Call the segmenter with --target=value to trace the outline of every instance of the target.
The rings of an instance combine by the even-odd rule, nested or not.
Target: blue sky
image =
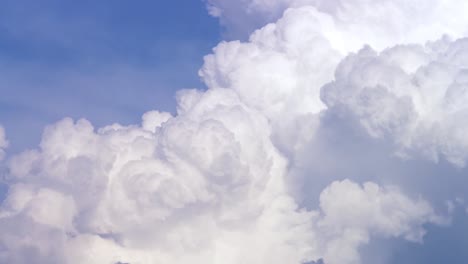
[[[0,14],[0,122],[6,127],[10,143],[9,154],[37,145],[43,127],[66,116],[77,118],[85,117],[98,126],[116,122],[127,124],[137,122],[145,111],[153,109],[174,111],[175,105],[173,97],[175,91],[184,88],[203,88],[197,73],[203,62],[203,56],[209,53],[220,39],[220,31],[217,20],[208,15],[203,2],[179,0],[169,1],[134,1],[117,0],[93,1],[49,0],[41,1],[25,0],[19,1],[7,0],[2,2]]]

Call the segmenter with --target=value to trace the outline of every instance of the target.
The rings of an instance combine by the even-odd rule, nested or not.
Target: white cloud
[[[331,47],[329,42],[323,34],[326,29],[332,26],[330,21],[310,7],[304,8],[291,10],[275,24],[271,24],[255,32],[247,43],[236,41],[220,43],[214,50],[214,54],[205,57],[205,63],[200,72],[201,77],[210,89],[227,88],[235,91],[244,103],[266,115],[273,127],[273,133],[277,146],[281,145],[282,151],[291,151],[302,144],[303,140],[311,137],[316,123],[313,115],[323,110],[325,106],[320,99],[320,88],[332,79],[335,68],[343,56]]]
[[[164,117],[165,122],[151,122],[150,131],[146,127],[113,125],[96,130],[85,120],[74,121],[66,119],[45,129],[40,149],[26,152],[12,158],[9,163],[10,175],[15,181],[1,209],[0,228],[4,235],[0,241],[4,250],[0,257],[1,262],[27,263],[33,260],[37,263],[59,262],[64,263],[152,263],[156,262],[179,263],[283,263],[287,262],[298,263],[324,258],[330,263],[355,263],[358,259],[358,247],[368,242],[370,235],[400,236],[413,240],[421,239],[423,223],[439,223],[439,219],[428,204],[421,200],[413,200],[394,189],[379,188],[376,184],[367,183],[363,188],[349,181],[335,182],[321,194],[321,209],[309,211],[299,207],[289,193],[286,183],[287,160],[275,148],[269,138],[271,132],[266,118],[257,111],[247,107],[232,90],[215,89],[202,93],[190,90],[179,93],[178,99],[184,107],[175,118],[163,113],[150,112],[144,115],[143,124]],[[342,208],[355,208],[355,215],[349,215]],[[335,259],[337,251],[343,259]]]
[[[321,193],[319,211],[308,211],[298,207],[285,188],[286,161],[268,141],[268,129],[264,118],[244,107],[230,90],[215,90],[205,93],[191,111],[169,119],[154,133],[137,126],[125,127],[115,125],[96,130],[84,119],[76,122],[66,119],[46,129],[40,150],[24,153],[10,160],[11,176],[17,179],[4,203],[0,214],[1,244],[5,250],[0,255],[1,262],[26,263],[33,261],[40,263],[60,262],[65,263],[153,263],[157,262],[178,263],[283,263],[287,262],[298,263],[325,258],[328,263],[357,263],[359,246],[368,242],[371,235],[401,237],[418,241],[422,238],[424,223],[441,223],[441,218],[436,215],[428,203],[420,199],[412,200],[395,188],[381,188],[373,183],[367,183],[362,187],[350,181],[334,182]]]
[[[254,32],[248,42],[233,41],[220,43],[214,50],[214,54],[205,57],[205,63],[199,74],[211,89],[226,88],[235,90],[246,104],[266,114],[272,122],[275,144],[283,151],[290,152],[304,144],[304,140],[311,137],[317,125],[314,115],[327,108],[320,97],[321,87],[331,81],[339,63],[348,52],[358,51],[362,46],[367,44],[378,51],[389,48],[382,56],[386,56],[388,61],[404,71],[415,71],[421,66],[430,64],[434,56],[442,56],[446,45],[450,43],[447,37],[438,40],[444,33],[454,36],[462,36],[468,29],[468,21],[458,3],[453,1],[427,3],[423,5],[417,1],[401,3],[386,1],[355,1],[354,4],[334,2],[327,7],[323,2],[311,5],[293,3],[281,19]],[[271,7],[261,2],[245,1],[238,4],[239,9],[243,5],[262,6],[268,11]],[[434,51],[429,51],[417,45],[393,46],[401,43],[418,43]],[[392,111],[384,113],[394,122],[400,122]],[[370,81],[377,79],[370,69],[368,76]],[[369,15],[354,16],[355,13],[363,10]],[[461,57],[457,58],[460,70],[464,67]],[[407,105],[392,105],[398,108],[406,107],[410,110]],[[457,163],[463,162],[456,157],[451,160]],[[435,105],[422,106],[426,111]],[[426,97],[434,96],[432,91],[427,93]],[[389,81],[399,77],[393,74]],[[425,44],[430,40],[437,40],[431,44]],[[409,118],[402,111],[403,118]],[[452,152],[460,150],[447,150],[444,152]],[[441,83],[446,87],[450,84]]]
[[[323,217],[318,221],[318,225],[326,240],[323,256],[327,263],[359,263],[359,255],[358,250],[361,245],[369,242],[370,236],[397,237],[403,237],[408,240],[421,242],[425,232],[422,225],[426,223],[432,223],[443,224],[446,220],[436,215],[430,205],[426,201],[419,199],[412,199],[402,194],[397,187],[381,187],[374,183],[368,182],[361,186],[348,180],[334,182],[320,194],[320,205]]]
[[[341,50],[351,51],[359,48],[364,44],[369,44],[379,50],[393,45],[405,43],[423,43],[428,40],[435,40],[444,34],[448,34],[455,38],[463,36],[468,32],[468,20],[464,14],[468,7],[467,3],[454,0],[439,1],[435,0],[379,0],[375,1],[363,0],[244,0],[237,1],[223,0],[207,0],[208,8],[213,16],[220,18],[221,24],[225,25],[228,31],[237,36],[249,34],[259,27],[275,21],[282,16],[284,11],[291,8],[311,7],[333,22],[335,29],[328,31],[329,40]]]
[[[322,91],[322,98],[329,108],[337,109],[352,114],[367,130],[373,137],[388,137],[392,139],[400,155],[410,155],[415,152],[437,161],[441,155],[451,162],[463,167],[468,157],[468,142],[464,135],[468,128],[463,120],[467,118],[468,112],[467,104],[468,100],[466,67],[468,67],[468,39],[460,39],[453,42],[444,38],[436,43],[430,43],[425,46],[399,46],[388,49],[379,54],[368,48],[346,58],[337,69],[335,81],[325,87]]]
[[[297,212],[294,203],[285,192],[283,180],[287,163],[268,140],[269,128],[265,118],[242,104],[235,93],[229,90],[215,90],[204,93],[192,107],[190,111],[168,119],[152,132],[144,127],[112,125],[95,131],[89,122],[82,120],[76,122],[66,119],[46,129],[39,150],[26,152],[10,159],[10,176],[17,180],[3,205],[1,225],[6,226],[12,219],[24,225],[19,227],[37,232],[27,235],[11,233],[1,244],[10,251],[0,255],[2,262],[16,261],[31,248],[44,262],[53,261],[72,263],[112,263],[119,261],[134,263],[152,263],[157,262],[184,263],[189,260],[193,263],[215,263],[238,262],[245,257],[245,263],[253,263],[270,256],[266,253],[273,248],[279,253],[276,261],[301,260],[308,251],[307,236],[301,232],[308,230],[307,213]],[[148,124],[150,117],[168,116],[162,113],[145,113],[143,124]],[[258,252],[250,253],[254,244],[249,245],[244,240],[259,242]],[[263,239],[263,235],[271,237],[278,235],[284,239],[267,241]],[[187,91],[179,100],[188,101],[193,92]],[[58,236],[53,242],[46,242],[44,236]],[[287,239],[293,239],[297,245],[289,247]],[[53,252],[53,248],[63,248],[64,254]],[[101,252],[92,260],[88,253]],[[296,230],[288,228],[292,224],[303,227]],[[265,223],[265,228],[257,228],[261,221]],[[283,231],[272,230],[271,227],[281,227]],[[25,237],[34,241],[24,244]],[[305,247],[300,255],[295,251]],[[232,260],[225,259],[232,254]]]
[[[385,180],[361,184],[357,175],[365,170],[356,167],[328,178],[327,170],[368,157],[364,147],[341,156],[327,149],[331,144],[323,143],[315,134],[332,131],[335,138],[352,140],[352,135],[334,127],[325,119],[338,114],[337,122],[347,122],[364,128],[366,141],[376,137],[392,144],[400,154],[435,157],[441,154],[456,165],[463,165],[467,157],[466,124],[466,81],[467,53],[465,40],[452,41],[446,38],[423,46],[419,45],[447,33],[457,36],[466,30],[467,21],[453,1],[431,1],[422,7],[420,1],[355,1],[350,2],[300,1],[241,1],[237,7],[226,1],[211,1],[213,14],[228,20],[244,21],[245,15],[236,16],[239,7],[249,16],[257,16],[262,21],[274,20],[281,15],[286,6],[290,7],[278,21],[254,32],[248,42],[221,42],[206,59],[200,74],[209,90],[183,90],[177,93],[178,115],[155,111],[143,115],[141,124],[126,126],[116,124],[96,129],[85,119],[74,121],[68,118],[46,128],[39,149],[22,152],[8,160],[9,193],[0,210],[0,263],[214,263],[272,263],[304,263],[323,259],[328,264],[360,263],[359,249],[374,237],[396,237],[415,242],[422,242],[425,224],[446,224],[448,220],[436,213],[431,204],[417,195],[407,195],[402,189],[382,184]],[[306,172],[310,186],[327,186],[314,191],[310,188],[297,193],[295,171]],[[379,50],[399,43],[415,42],[415,45],[399,45],[379,53],[368,47],[345,58],[346,52],[355,51],[367,43]],[[329,164],[318,155],[310,157],[308,147],[324,155],[333,153]],[[299,201],[300,195],[319,200],[316,206]],[[314,164],[322,163],[319,170],[307,170]],[[377,172],[387,176],[382,167]]]

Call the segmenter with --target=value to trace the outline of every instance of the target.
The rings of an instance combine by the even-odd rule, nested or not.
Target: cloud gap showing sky
[[[0,126],[0,152],[2,180],[8,188],[0,208],[0,263],[132,263],[295,264],[440,263],[440,259],[463,264],[467,258],[459,246],[468,244],[467,234],[468,136],[468,3],[452,0],[238,0],[205,0],[207,13],[219,19],[225,38],[204,59],[198,74],[203,83],[200,87],[175,91],[176,108],[173,112],[159,108],[143,113],[139,124],[94,125],[87,119],[64,118],[46,126],[37,147],[8,156],[9,127]]]

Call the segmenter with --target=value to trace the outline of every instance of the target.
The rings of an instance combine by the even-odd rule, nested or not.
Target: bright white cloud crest
[[[466,39],[452,40],[444,34],[457,38],[467,33],[468,20],[459,1],[242,1],[233,6],[233,1],[211,0],[210,5],[211,14],[221,17],[223,23],[236,26],[254,16],[261,22],[274,22],[254,32],[247,42],[221,42],[208,57],[200,73],[209,90],[182,90],[177,95],[178,115],[154,111],[143,114],[142,125],[122,126],[117,124],[96,129],[86,120],[65,119],[45,129],[40,147],[9,158],[7,179],[11,184],[0,213],[0,263],[211,263],[215,264],[308,263],[322,259],[328,264],[362,263],[359,249],[374,237],[403,239],[422,243],[426,224],[445,225],[449,217],[438,211],[424,198],[407,194],[404,189],[384,184],[391,181],[361,183],[360,178],[353,178],[359,171],[348,171],[349,175],[334,175],[319,192],[311,190],[325,180],[318,170],[304,170],[311,161],[307,154],[320,140],[319,131],[332,130],[334,125],[324,119],[344,120],[363,130],[367,141],[380,140],[392,145],[389,157],[394,154],[406,159],[446,160],[463,169],[468,157],[467,125],[464,121],[468,116],[468,43]],[[295,188],[298,178],[292,176],[300,170],[308,182],[302,189]],[[340,156],[329,167],[352,161],[355,157]],[[0,156],[6,146],[4,131],[0,128]],[[310,204],[297,197],[308,197],[319,202]]]

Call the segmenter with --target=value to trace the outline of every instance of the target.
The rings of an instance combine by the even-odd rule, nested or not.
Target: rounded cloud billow
[[[208,90],[182,90],[177,93],[177,115],[152,110],[143,115],[141,124],[125,126],[116,124],[96,129],[85,119],[76,121],[66,118],[45,128],[40,147],[9,157],[4,163],[9,190],[0,210],[0,263],[85,263],[238,264],[298,264],[309,263],[348,264],[367,263],[361,249],[376,239],[391,239],[423,244],[427,226],[449,226],[452,209],[440,205],[464,200],[464,193],[433,193],[429,187],[445,175],[429,175],[424,179],[412,175],[418,162],[434,164],[446,163],[460,171],[467,172],[468,148],[468,40],[462,37],[468,36],[468,3],[457,1],[403,1],[239,0],[207,0],[208,8],[233,35],[251,33],[248,41],[221,42],[206,59],[199,73]],[[0,126],[0,159],[7,145],[4,129]]]
[[[435,43],[429,43],[424,46],[413,45],[392,47],[378,54],[369,48],[364,49],[355,54],[350,56],[341,62],[336,71],[335,80],[325,86],[322,90],[322,99],[329,109],[338,108],[352,114],[366,129],[371,136],[391,138],[402,156],[416,152],[436,161],[442,156],[449,161],[463,167],[468,157],[468,141],[466,135],[468,127],[465,121],[468,116],[468,74],[467,70],[468,62],[468,39],[461,39],[452,42],[445,38]]]

